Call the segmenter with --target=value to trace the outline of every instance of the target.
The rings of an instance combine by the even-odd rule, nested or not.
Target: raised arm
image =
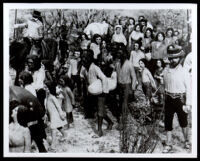
[[[131,76],[132,82],[132,90],[135,90],[136,88],[137,83],[138,83],[135,71],[133,64],[130,64],[130,68],[129,68]]]
[[[27,23],[24,23],[20,24],[14,24],[14,29],[21,28],[29,27],[28,26],[28,24]]]

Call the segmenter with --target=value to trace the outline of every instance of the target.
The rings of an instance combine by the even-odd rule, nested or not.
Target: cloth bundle
[[[97,80],[92,83],[92,84],[88,86],[88,92],[93,95],[98,95],[102,93],[102,83],[100,79],[97,79]],[[115,89],[117,85],[117,73],[115,72],[113,72],[110,78],[107,78],[108,82],[108,86],[110,92],[111,91]]]

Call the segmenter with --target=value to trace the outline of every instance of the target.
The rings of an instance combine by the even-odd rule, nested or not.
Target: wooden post
[[[17,22],[17,8],[15,11],[15,20],[14,24],[18,23]],[[16,32],[15,34],[16,30],[14,27],[13,39],[14,38],[15,40],[16,36]]]

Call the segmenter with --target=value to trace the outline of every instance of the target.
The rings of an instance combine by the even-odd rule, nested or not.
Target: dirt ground
[[[56,153],[60,153],[64,152],[69,153],[120,153],[120,134],[118,130],[116,128],[117,124],[116,120],[112,115],[108,110],[108,114],[111,118],[114,123],[113,128],[111,131],[106,130],[106,127],[107,123],[103,121],[103,131],[104,135],[103,136],[99,138],[96,133],[97,125],[97,123],[95,119],[85,119],[82,111],[77,108],[73,110],[74,122],[74,127],[70,127],[68,130],[65,126],[65,131],[66,131],[68,135],[65,142],[61,142],[57,140],[57,146]],[[181,130],[177,121],[177,117],[175,114],[175,118],[173,124],[174,128],[173,133],[173,153],[190,153],[190,151],[184,149],[183,146],[184,146],[183,141],[183,136]],[[160,127],[159,132],[159,137],[160,139],[157,144],[153,153],[162,153],[163,147],[162,142],[167,139],[166,138],[164,130],[164,128]],[[47,149],[49,148],[49,144],[51,141],[51,134],[49,129],[48,126],[46,130],[47,132],[47,141],[45,142],[45,146]],[[58,138],[62,135],[60,133],[58,130],[57,134]],[[190,137],[191,135],[191,127],[190,129]],[[34,152],[38,152],[37,148]],[[47,152],[52,153],[52,151],[47,150],[49,151]]]

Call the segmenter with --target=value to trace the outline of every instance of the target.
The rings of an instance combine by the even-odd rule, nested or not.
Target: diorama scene
[[[191,10],[183,9],[136,9],[130,10],[120,9],[13,9],[9,11],[9,122],[9,153],[16,153],[137,153],[166,153],[191,153],[192,137],[192,60],[192,43]]]

